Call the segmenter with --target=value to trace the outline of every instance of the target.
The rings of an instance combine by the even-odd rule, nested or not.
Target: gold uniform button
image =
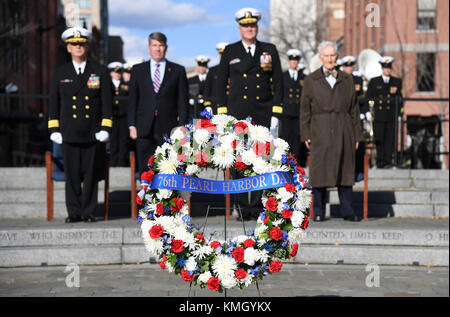
[[[300,98],[300,95],[298,94],[297,93],[296,98]]]
[[[390,100],[387,100],[387,103],[390,104]]]
[[[260,100],[260,97],[258,96],[256,96],[256,100]]]
[[[384,102],[381,100],[379,100],[379,103],[382,104]]]
[[[75,100],[78,98],[75,96],[73,96],[72,99]]]
[[[259,72],[258,74],[257,72],[256,77],[258,77],[259,79],[260,75]]]
[[[300,88],[299,90],[297,87],[296,92],[300,92]]]
[[[230,85],[226,85],[226,88],[229,89],[230,87]]]
[[[91,108],[89,107],[91,106],[87,105],[86,104],[85,109],[89,110]]]
[[[390,106],[387,106],[386,109],[389,110],[390,110]]]
[[[259,89],[260,87],[260,85],[257,85],[256,88]]]
[[[247,78],[247,74],[245,72],[243,75],[244,78]]]
[[[293,89],[291,88],[290,87],[289,92],[293,92]]]
[[[247,95],[245,95],[244,94],[243,99],[247,99]]]
[[[77,115],[75,114],[73,114],[73,118],[76,119],[77,117]]]
[[[89,114],[86,114],[85,117],[87,119],[91,118],[90,117]]]
[[[115,104],[119,104],[119,101],[117,100],[116,99]]]
[[[117,91],[114,93],[117,95],[119,95],[119,92]]]
[[[379,106],[379,110],[382,110],[382,108],[383,107]]]
[[[72,108],[75,109],[77,108],[76,105],[73,105]]]
[[[289,94],[289,98],[293,98],[293,95],[291,94]]]
[[[89,96],[85,96],[85,100],[89,100]]]
[[[244,86],[244,90],[248,90],[248,86]]]
[[[226,91],[226,95],[229,95],[231,93],[228,91]]]

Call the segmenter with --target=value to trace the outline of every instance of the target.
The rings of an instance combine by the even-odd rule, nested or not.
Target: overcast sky
[[[218,63],[217,52],[214,48],[218,42],[226,42],[231,43],[239,40],[238,25],[234,18],[235,13],[241,8],[250,7],[256,8],[262,12],[262,19],[259,24],[261,29],[267,28],[270,21],[269,13],[270,9],[270,0],[158,0],[109,0],[109,35],[121,35],[124,45],[124,59],[132,64],[150,59],[147,47],[147,39],[149,34],[156,31],[164,33],[168,38],[168,46],[167,59],[179,63],[188,68],[195,66],[195,56],[200,55],[206,55],[211,58],[210,67]],[[262,36],[259,36],[259,40],[268,40]]]

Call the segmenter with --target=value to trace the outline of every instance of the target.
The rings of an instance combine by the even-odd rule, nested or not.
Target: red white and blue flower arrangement
[[[239,121],[231,116],[221,114],[198,120],[193,124],[175,128],[164,144],[156,149],[155,153],[148,161],[149,171],[143,173],[141,179],[141,189],[138,194],[139,218],[146,249],[157,256],[162,269],[179,274],[184,281],[215,291],[238,287],[242,289],[270,274],[279,272],[283,265],[283,261],[296,256],[301,241],[308,226],[308,210],[311,200],[311,191],[304,178],[305,173],[288,151],[290,146],[282,139],[273,137],[267,128],[252,124],[249,119]],[[177,174],[195,177],[205,168],[223,169],[234,168],[246,177],[254,176],[273,172],[290,172],[293,176],[294,184],[287,184],[281,187],[264,190],[262,196],[263,210],[260,214],[253,232],[235,237],[228,241],[205,239],[204,235],[191,224],[186,202],[176,190],[164,189],[150,189],[155,174]]]

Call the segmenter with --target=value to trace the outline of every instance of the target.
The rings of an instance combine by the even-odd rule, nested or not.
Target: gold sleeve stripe
[[[227,112],[227,107],[221,106],[223,107],[218,107],[217,109],[217,113],[220,114],[226,114]]]
[[[210,106],[212,104],[211,101],[205,101],[204,104],[204,106]]]
[[[103,119],[101,125],[102,126],[104,126],[112,128],[112,125],[113,123],[111,119]]]
[[[279,106],[273,106],[272,111],[274,113],[282,114],[283,112],[283,108]]]
[[[49,120],[48,123],[48,127],[49,129],[54,128],[58,128],[59,126],[59,120]]]

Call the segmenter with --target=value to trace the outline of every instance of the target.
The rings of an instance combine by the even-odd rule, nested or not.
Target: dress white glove
[[[109,133],[106,131],[102,130],[100,131],[96,133],[95,132],[95,137],[98,141],[103,143],[108,141],[109,139]]]
[[[276,117],[271,117],[271,120],[270,131],[273,136],[273,137],[277,138],[278,136],[279,119]]]
[[[62,144],[62,134],[59,132],[52,132],[50,136],[50,140],[57,144]]]
[[[373,120],[372,119],[372,116],[370,112],[366,112],[365,115],[366,119],[369,121]]]
[[[189,103],[192,107],[195,103],[195,102],[193,98],[191,98],[189,99]]]

